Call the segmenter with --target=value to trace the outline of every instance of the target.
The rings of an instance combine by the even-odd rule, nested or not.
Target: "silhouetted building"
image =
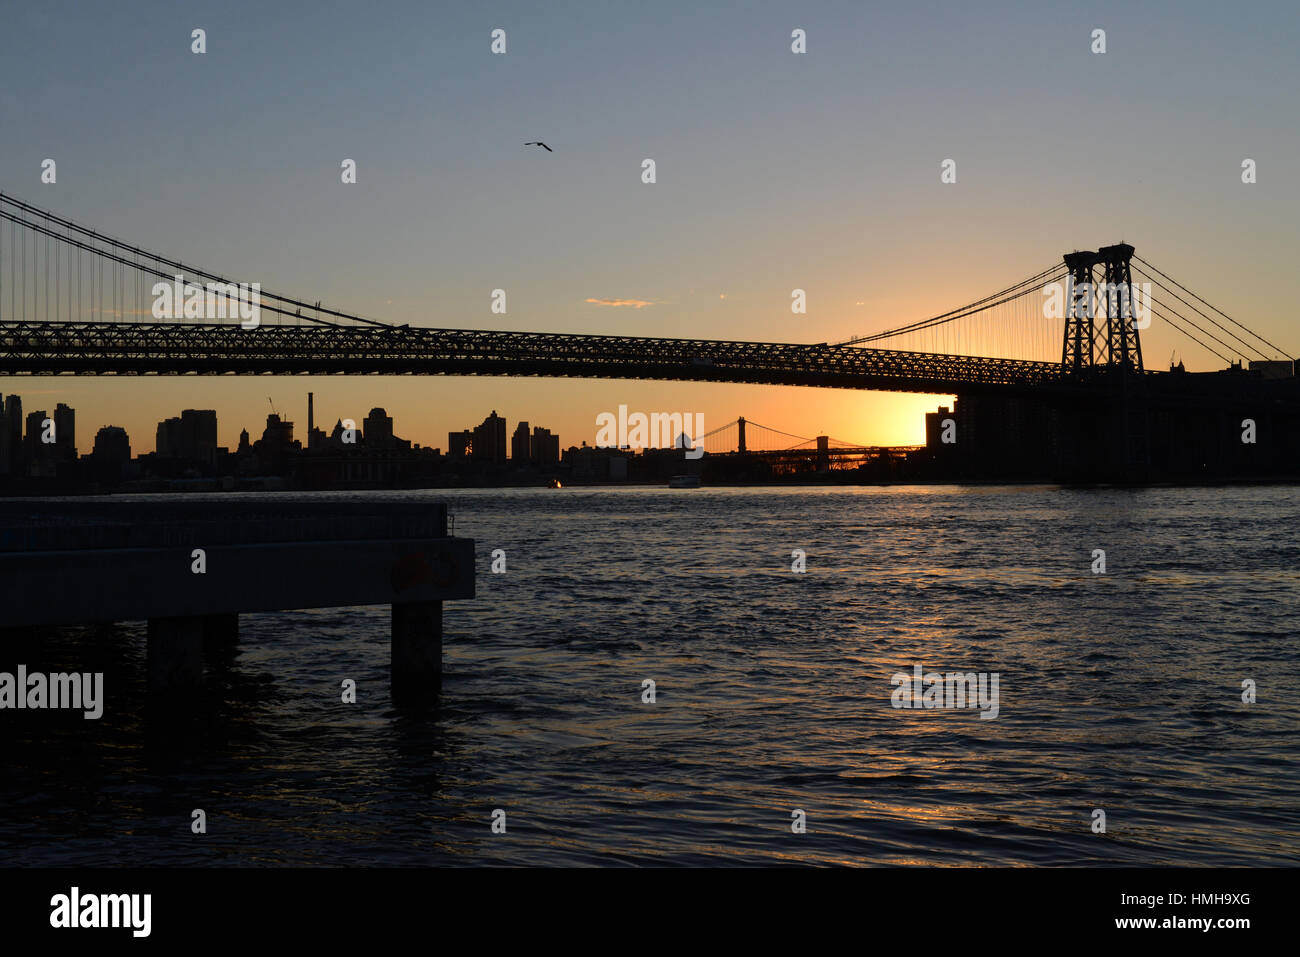
[[[457,432],[448,432],[448,457],[454,460],[464,460],[470,456],[473,440],[473,433],[468,430]]]
[[[24,439],[24,456],[26,463],[26,473],[33,477],[52,477],[55,473],[54,436],[54,424],[44,409],[30,412],[26,417],[26,431]]]
[[[473,430],[471,454],[474,460],[488,462],[499,465],[506,465],[506,421],[493,410],[480,426]]]
[[[570,469],[572,478],[581,481],[625,481],[628,476],[628,463],[633,454],[625,449],[587,446],[584,440],[582,447],[571,447],[563,453],[562,464]]]
[[[9,474],[11,467],[11,436],[3,394],[0,394],[0,476],[5,476]]]
[[[278,475],[284,473],[287,456],[301,451],[301,445],[293,440],[294,422],[280,419],[278,413],[270,413],[261,439],[253,444],[253,451],[262,470]]]
[[[393,431],[393,420],[381,406],[372,409],[364,422],[363,432],[366,446],[373,449],[386,449],[393,448],[397,443]]]
[[[5,427],[8,432],[9,466],[11,475],[20,476],[26,474],[26,459],[23,444],[23,415],[21,398],[17,394],[12,394],[5,399]]]
[[[942,441],[944,430],[944,420],[952,418],[952,411],[947,407],[940,406],[936,412],[925,412],[925,421],[926,443],[927,449],[937,453],[942,452],[944,445]],[[955,438],[955,432],[950,428],[949,433]],[[955,429],[955,418],[952,423]]]
[[[164,420],[158,423],[156,442],[156,453],[159,458],[169,458],[201,463],[208,466],[215,466],[217,443],[217,420],[215,410],[184,410],[180,416]]]
[[[1294,376],[1296,364],[1291,360],[1250,360],[1249,365],[1249,370],[1258,374],[1264,379],[1286,379]]]
[[[362,430],[355,428],[345,428],[341,419],[336,419],[336,424],[328,438],[324,440],[332,450],[343,450],[354,449],[359,445],[359,441],[362,436]]]
[[[532,434],[531,455],[533,464],[541,468],[550,468],[556,466],[560,460],[558,435],[552,433],[547,429],[535,427]]]
[[[1054,407],[1038,400],[1023,396],[974,394],[958,397],[951,411],[944,407],[926,415],[926,446],[930,461],[937,464],[944,476],[971,478],[1013,478],[1046,476],[1052,472],[1059,445],[1058,434],[1061,428]]]
[[[54,454],[55,459],[59,461],[70,461],[75,460],[77,453],[75,439],[75,410],[63,403],[57,403],[54,418],[55,433]]]
[[[91,455],[91,467],[93,476],[98,481],[110,484],[120,483],[131,459],[131,449],[128,435],[122,427],[106,426],[97,430]]]
[[[131,454],[129,436],[123,428],[114,426],[106,426],[99,429],[96,434],[92,454],[97,457],[124,463],[130,460]]]
[[[282,420],[277,413],[268,414],[266,426],[260,443],[268,447],[282,449],[290,446],[293,442],[293,436],[294,422]]]
[[[511,460],[518,467],[524,467],[532,463],[531,446],[531,439],[528,422],[520,421],[511,438]]]
[[[159,421],[156,428],[155,453],[159,458],[168,458],[179,457],[179,443],[180,421],[179,416]]]

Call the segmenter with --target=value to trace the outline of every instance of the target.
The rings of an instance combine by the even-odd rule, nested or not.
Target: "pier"
[[[392,605],[391,658],[393,701],[397,705],[420,704],[436,698],[441,683],[442,602],[475,597],[474,541],[448,535],[446,505],[399,502],[364,503],[304,497],[278,498],[232,496],[222,500],[132,501],[107,499],[0,501],[0,575],[4,596],[0,627],[37,627],[147,620],[147,667],[150,692],[160,696],[182,695],[203,681],[203,648],[238,642],[240,613],[383,604]]]

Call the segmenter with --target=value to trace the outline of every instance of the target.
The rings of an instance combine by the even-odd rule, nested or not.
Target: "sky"
[[[861,2],[191,3],[159,2],[11,4],[0,32],[0,190],[135,244],[264,288],[399,324],[798,342],[836,341],[944,312],[1046,268],[1067,251],[1123,242],[1235,318],[1297,354],[1292,308],[1300,201],[1296,91],[1300,89],[1300,5],[1292,3],[865,3]],[[944,397],[730,384],[507,378],[118,378],[0,378],[0,393],[19,392],[28,411],[65,401],[77,409],[77,445],[85,453],[100,425],[126,426],[135,452],[152,451],[156,421],[192,407],[218,410],[221,444],[235,446],[241,427],[258,436],[272,405],[306,432],[306,392],[315,392],[318,425],[385,407],[402,437],[445,449],[447,432],[475,426],[491,411],[558,431],[563,446],[594,442],[596,415],[617,409],[702,412],[708,430],[739,416],[799,436],[823,434],[867,444],[923,443],[923,415]],[[1171,347],[1153,331],[1146,364],[1164,368]],[[1190,369],[1223,365],[1189,343],[1182,353]],[[807,291],[807,314],[790,312],[793,289]],[[1257,183],[1241,183],[1242,159],[1257,161]],[[57,160],[57,183],[41,183],[43,159]],[[356,160],[357,183],[341,183],[342,160]],[[206,30],[207,53],[191,53],[193,29]],[[806,30],[807,53],[791,53],[793,29]],[[957,182],[940,183],[940,163],[955,160]],[[655,159],[657,182],[642,183],[642,159]],[[490,311],[496,288],[507,291],[506,315]],[[506,30],[506,54],[490,52],[495,28]],[[1106,30],[1106,53],[1092,53],[1094,29]],[[554,153],[521,145],[540,138]]]

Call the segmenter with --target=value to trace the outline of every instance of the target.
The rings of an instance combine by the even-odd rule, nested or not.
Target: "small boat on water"
[[[699,475],[677,475],[671,477],[667,486],[671,489],[700,488],[701,483]]]

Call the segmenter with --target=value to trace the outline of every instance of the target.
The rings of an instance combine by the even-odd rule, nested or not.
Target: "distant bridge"
[[[824,435],[813,437],[798,436],[740,417],[708,432],[697,442],[715,466],[721,462],[738,464],[760,462],[771,468],[773,474],[840,468],[856,468],[872,462],[888,461],[897,462],[906,460],[908,454],[920,450],[925,446],[869,446]]]

